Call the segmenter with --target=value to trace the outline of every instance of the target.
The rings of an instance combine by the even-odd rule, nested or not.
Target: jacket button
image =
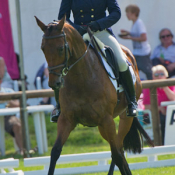
[[[94,9],[91,9],[91,11],[94,11]]]
[[[83,22],[80,23],[83,25]]]
[[[80,12],[83,12],[83,10],[80,10]]]
[[[81,15],[82,18],[85,16]]]
[[[91,18],[94,18],[94,15],[91,15]]]

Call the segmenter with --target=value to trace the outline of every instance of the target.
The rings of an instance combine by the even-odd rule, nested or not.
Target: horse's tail
[[[125,138],[123,143],[124,149],[125,150],[130,151],[128,152],[132,151],[134,153],[141,153],[143,146],[143,137],[145,138],[148,145],[152,147],[154,147],[154,144],[151,139],[143,128],[136,117],[135,119],[134,117],[132,125],[129,132],[127,134]]]

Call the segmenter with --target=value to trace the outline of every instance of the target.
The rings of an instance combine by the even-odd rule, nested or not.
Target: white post
[[[4,129],[5,131],[4,126],[4,116],[0,116],[0,147],[1,155],[4,156],[5,156],[5,132]]]
[[[47,152],[48,150],[48,146],[47,137],[46,130],[45,117],[44,112],[40,112],[40,117],[41,129],[43,141],[43,144],[44,152]]]
[[[43,146],[42,132],[41,128],[40,117],[39,112],[35,112],[33,113],[34,123],[35,129],[36,137],[38,148],[38,150],[39,154],[43,154],[44,153]]]
[[[42,78],[38,77],[36,79],[36,86],[37,90],[43,89],[41,87],[41,79]],[[38,100],[38,105],[42,100],[42,98],[37,98]]]
[[[13,80],[14,86],[14,91],[19,91],[18,82],[17,80]]]
[[[150,155],[152,156],[148,156],[148,162],[158,161],[157,160],[157,155]]]

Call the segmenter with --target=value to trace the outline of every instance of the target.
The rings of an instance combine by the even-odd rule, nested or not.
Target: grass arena
[[[71,134],[64,147],[62,151],[62,155],[74,154],[87,153],[97,152],[110,151],[108,143],[101,137],[97,128],[90,128],[79,125]],[[50,156],[50,152],[55,140],[56,134],[56,124],[50,123],[50,114],[48,113],[45,118],[46,120],[47,135],[48,143],[48,151],[41,155],[37,151],[37,146],[33,119],[31,115],[28,116],[29,128],[31,147],[31,158],[37,157]],[[21,169],[23,172],[36,171],[43,170],[45,166],[25,166],[24,163],[23,157],[15,154],[13,142],[12,138],[7,134],[5,134],[6,155],[0,158],[3,159],[14,157],[15,159],[19,159],[19,167],[13,169],[16,171]],[[175,170],[175,166],[170,166],[166,167],[162,166],[157,168],[148,168],[144,169],[132,170],[133,175],[164,175],[162,174],[170,175],[174,175]],[[94,166],[98,165],[98,161],[85,162],[81,161],[76,163],[61,164],[57,163],[56,170],[60,168],[77,167]],[[133,158],[127,158],[129,165],[134,163],[147,162],[147,157],[137,157]],[[158,160],[167,160],[171,159],[175,165],[175,153],[173,154],[166,154],[158,156]],[[97,173],[80,173],[87,175],[106,175],[108,172],[99,172]],[[119,118],[115,118],[116,129],[118,126]],[[119,175],[119,171],[116,170],[114,174]],[[6,168],[6,173],[9,170]],[[148,147],[145,144],[144,147]],[[110,163],[110,160],[107,161]]]

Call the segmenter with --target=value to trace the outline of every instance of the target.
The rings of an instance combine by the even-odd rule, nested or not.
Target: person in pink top
[[[165,127],[166,111],[166,107],[160,106],[161,102],[166,101],[175,101],[175,86],[169,86],[171,87],[166,86],[166,87],[157,88],[158,108],[160,116],[161,131],[162,137],[162,145],[164,145]],[[168,77],[168,73],[165,67],[161,65],[157,65],[153,67],[152,68],[152,72],[153,80],[164,79],[166,79]],[[150,93],[149,89],[143,89],[143,104],[145,105],[145,109],[150,109]]]

